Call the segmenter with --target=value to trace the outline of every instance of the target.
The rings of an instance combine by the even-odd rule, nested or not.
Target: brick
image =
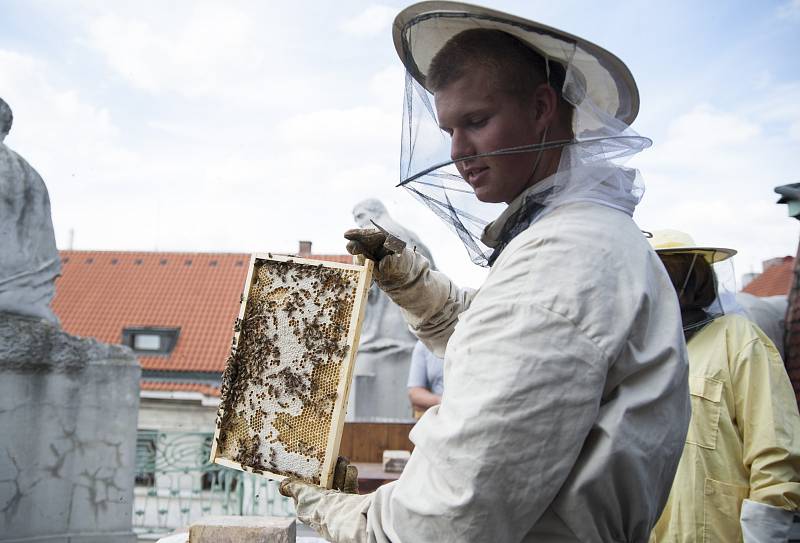
[[[294,518],[254,516],[216,516],[202,518],[191,525],[189,533],[189,543],[296,543],[296,524]]]

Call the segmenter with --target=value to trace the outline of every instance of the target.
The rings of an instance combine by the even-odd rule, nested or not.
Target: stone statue
[[[60,260],[56,247],[51,217],[49,196],[42,178],[23,158],[5,145],[4,140],[11,128],[13,117],[10,106],[0,97],[0,246],[2,253],[0,260],[0,312],[36,317],[57,323],[57,319],[49,306],[54,294],[54,282],[60,271]]]
[[[369,292],[356,361],[355,374],[355,384],[351,398],[350,418],[360,420],[381,418],[400,419],[410,419],[412,412],[407,393],[407,383],[412,351],[417,338],[411,333],[399,308],[374,283]],[[401,226],[392,219],[383,203],[376,199],[367,199],[357,204],[353,210],[353,218],[360,228],[374,228],[371,220],[406,243],[428,258],[433,266],[433,260],[430,252],[415,233]]]
[[[136,543],[132,525],[137,422],[141,369],[136,358],[126,346],[102,344],[93,339],[71,336],[62,329],[49,306],[55,291],[54,279],[60,274],[60,261],[55,244],[48,193],[42,179],[25,160],[2,143],[11,128],[12,114],[6,102],[0,99],[0,433],[3,437],[0,460],[0,539],[16,541],[100,541],[112,543]]]

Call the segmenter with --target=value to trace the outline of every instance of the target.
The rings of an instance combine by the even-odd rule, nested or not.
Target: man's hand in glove
[[[390,288],[396,283],[402,283],[411,268],[415,256],[415,251],[407,247],[405,242],[385,231],[380,229],[352,229],[345,232],[344,236],[348,241],[346,248],[348,252],[362,259],[366,258],[375,261],[373,276],[378,285],[383,289]]]
[[[392,235],[377,229],[365,228],[367,229],[352,229],[345,232],[344,236],[348,241],[346,248],[348,252],[354,255],[361,255],[378,263],[385,257],[389,255],[401,253],[405,247],[405,243]]]
[[[281,482],[279,489],[281,494],[294,500],[298,519],[309,525],[330,541],[352,541],[357,542],[366,541],[365,514],[370,502],[370,495],[357,495],[357,468],[349,463],[346,458],[338,457],[333,480],[334,490],[330,490],[295,479],[286,479]]]
[[[333,488],[341,491],[345,493],[358,494],[358,470],[356,466],[349,463],[349,459],[344,457],[338,457],[336,466],[334,471],[333,484]]]
[[[346,493],[353,494],[358,494],[358,471],[356,466],[349,463],[349,459],[344,457],[338,457],[334,472],[332,489]],[[291,484],[304,485],[311,487],[315,487],[321,491],[325,490],[318,486],[295,479],[287,478],[281,482],[279,490],[283,496],[297,498],[289,488]]]

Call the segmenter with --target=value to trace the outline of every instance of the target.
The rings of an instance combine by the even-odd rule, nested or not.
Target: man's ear
[[[558,97],[554,89],[548,83],[542,83],[535,89],[533,99],[536,120],[545,126],[549,126],[558,114]]]

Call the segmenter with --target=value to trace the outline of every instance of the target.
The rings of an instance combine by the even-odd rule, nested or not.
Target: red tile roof
[[[141,390],[172,392],[198,392],[207,396],[220,397],[220,388],[213,386],[199,383],[181,382],[171,382],[161,381],[141,380]]]
[[[794,263],[794,258],[790,256],[784,256],[781,263],[772,266],[766,269],[743,288],[743,292],[762,297],[777,295],[787,295],[792,287]]]
[[[239,311],[240,299],[251,255],[230,253],[173,253],[137,252],[61,251],[62,275],[56,282],[56,294],[52,306],[64,329],[74,335],[93,337],[107,343],[120,343],[123,328],[144,327],[180,327],[177,345],[168,356],[139,356],[144,370],[211,372],[222,372],[229,351],[233,324]],[[310,255],[309,258],[350,263],[353,258],[348,255]]]

